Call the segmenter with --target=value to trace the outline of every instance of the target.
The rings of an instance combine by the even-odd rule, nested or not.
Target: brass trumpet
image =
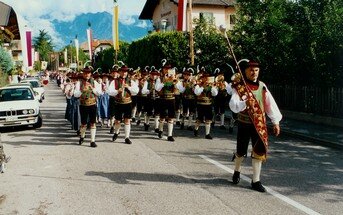
[[[224,90],[226,86],[225,85],[225,78],[223,74],[218,75],[215,79],[216,87],[217,85],[220,90]]]

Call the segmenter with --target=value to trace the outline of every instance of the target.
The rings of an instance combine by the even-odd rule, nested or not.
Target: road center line
[[[319,215],[319,213],[287,197],[277,192],[266,186],[263,187],[265,187],[267,192],[277,198],[298,209],[302,211],[307,214],[312,215]],[[204,155],[199,155],[200,157],[222,169],[232,174],[234,173],[234,170],[212,159],[211,159]],[[251,179],[248,177],[241,174],[241,179],[249,183],[251,182]]]

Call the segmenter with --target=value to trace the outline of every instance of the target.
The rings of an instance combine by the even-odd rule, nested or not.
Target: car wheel
[[[33,126],[34,128],[38,128],[42,127],[42,118],[41,114],[39,114],[37,124],[36,122]]]

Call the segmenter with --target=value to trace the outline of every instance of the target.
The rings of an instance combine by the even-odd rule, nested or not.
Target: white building
[[[189,0],[147,0],[139,17],[139,19],[146,20],[152,20],[155,31],[170,30],[178,30],[189,31],[190,27],[190,21]],[[222,25],[226,27],[226,29],[233,29],[235,22],[235,16],[236,8],[235,10],[236,0],[192,0],[192,19],[202,17],[208,19],[213,19],[214,23],[218,27]]]

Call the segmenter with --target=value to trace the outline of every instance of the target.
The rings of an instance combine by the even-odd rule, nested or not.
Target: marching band
[[[131,144],[130,135],[132,121],[139,127],[142,121],[144,131],[148,131],[154,121],[154,130],[157,134],[158,138],[162,139],[164,132],[164,125],[167,124],[166,136],[168,141],[174,142],[174,124],[181,129],[186,129],[193,132],[194,136],[198,136],[201,123],[205,123],[205,138],[210,140],[213,138],[210,132],[218,116],[220,120],[220,128],[225,129],[225,110],[228,110],[228,100],[232,92],[231,86],[225,79],[223,73],[218,69],[214,72],[208,72],[203,68],[199,71],[195,72],[193,68],[186,68],[178,74],[176,69],[162,60],[162,68],[158,70],[155,66],[147,66],[143,69],[138,68],[134,70],[124,65],[114,65],[109,73],[103,73],[93,72],[91,67],[86,67],[81,73],[69,72],[60,78],[62,82],[60,86],[66,97],[67,104],[65,118],[71,123],[71,127],[80,136],[79,145],[84,142],[86,131],[90,127],[91,146],[96,147],[95,139],[96,129],[96,123],[99,123],[101,128],[107,127],[112,135],[112,141],[116,140],[120,133],[121,123],[124,123],[124,138],[126,144]]]

